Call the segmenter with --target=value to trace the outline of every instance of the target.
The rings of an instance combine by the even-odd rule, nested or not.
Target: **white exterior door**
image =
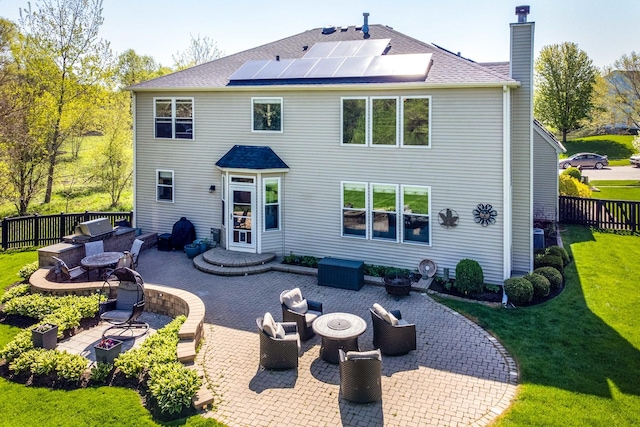
[[[231,250],[249,252],[256,252],[256,236],[255,232],[256,224],[256,188],[254,179],[246,179],[242,183],[232,180],[229,187],[230,205],[229,213],[228,242],[229,242],[228,249]]]

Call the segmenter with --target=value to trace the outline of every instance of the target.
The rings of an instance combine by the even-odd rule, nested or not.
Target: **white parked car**
[[[635,166],[638,167],[640,167],[640,154],[635,154],[630,157],[630,163]]]

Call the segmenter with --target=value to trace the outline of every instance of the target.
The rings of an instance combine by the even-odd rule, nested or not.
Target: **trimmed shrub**
[[[175,361],[167,363],[154,365],[149,371],[149,379],[147,383],[150,393],[161,412],[168,414],[175,414],[180,412],[191,405],[192,397],[195,395],[202,383],[196,371],[187,368],[179,362]]]
[[[536,268],[549,266],[554,268],[563,274],[564,268],[564,263],[562,258],[558,256],[548,254],[537,260],[536,260],[534,264]]]
[[[559,180],[559,195],[578,197],[587,198],[591,198],[592,192],[589,186],[580,182],[576,179],[570,176],[561,174],[558,178]]]
[[[25,265],[19,270],[18,275],[25,281],[27,281],[34,272],[39,269],[39,264],[38,260],[33,262]]]
[[[5,303],[10,300],[14,298],[28,294],[30,290],[30,284],[20,284],[7,289],[0,299],[0,303]]]
[[[557,290],[562,288],[563,280],[562,274],[554,267],[541,267],[535,269],[533,273],[539,274],[545,277],[550,283],[551,289]]]
[[[568,265],[570,261],[570,258],[568,253],[563,247],[555,245],[547,247],[546,250],[546,254],[557,256],[561,257],[563,261],[564,266]]]
[[[511,278],[504,281],[504,288],[509,300],[510,301],[515,304],[525,304],[530,302],[533,298],[533,292],[534,294],[533,285],[529,281],[523,278]]]
[[[567,175],[579,181],[581,180],[582,175],[580,170],[576,167],[569,167],[562,172],[562,175]]]
[[[482,269],[480,265],[477,261],[469,259],[461,259],[456,266],[456,274],[454,286],[458,291],[464,294],[482,292],[484,285],[484,278]]]
[[[550,284],[549,280],[545,277],[539,274],[535,273],[530,273],[523,277],[533,285],[533,290],[535,298],[536,297],[542,298],[548,296],[550,292]]]

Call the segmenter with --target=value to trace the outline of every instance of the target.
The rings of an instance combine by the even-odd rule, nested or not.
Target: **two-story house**
[[[510,27],[511,57],[508,64],[479,64],[381,25],[364,25],[315,29],[130,87],[134,95],[135,195],[135,224],[146,232],[167,233],[178,218],[185,216],[194,223],[198,237],[208,237],[211,229],[221,229],[221,245],[230,251],[341,257],[374,264],[414,268],[426,257],[453,271],[459,259],[470,258],[480,262],[487,282],[500,283],[514,273],[531,271],[533,260],[534,180],[540,177],[545,183],[544,203],[557,204],[557,145],[533,125],[532,104],[534,23],[527,21],[528,6]],[[538,134],[541,156],[545,159],[534,175],[534,131]]]

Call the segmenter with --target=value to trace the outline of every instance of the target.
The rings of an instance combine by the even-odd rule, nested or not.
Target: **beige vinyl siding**
[[[533,121],[532,110],[532,99],[533,23],[511,24],[512,37],[511,56],[512,78],[522,83],[521,87],[514,89],[511,96],[512,119],[511,133],[512,183],[513,216],[512,223],[512,272],[527,272],[531,270],[533,245],[532,240],[532,229],[533,225],[531,188],[532,184],[532,125]]]
[[[547,140],[534,128],[534,190],[533,194],[534,200],[534,222],[543,221],[557,221],[558,217],[558,155],[555,148],[548,143]]]
[[[253,92],[234,93],[210,92],[179,94],[194,97],[194,119],[195,139],[191,141],[153,140],[153,94],[137,94],[137,224],[145,231],[170,232],[173,223],[184,215],[193,222],[199,237],[208,237],[210,227],[220,227],[220,188],[213,195],[208,192],[209,184],[220,185],[220,172],[213,164],[236,144],[269,146],[291,169],[282,175],[282,232],[262,232],[261,224],[255,231],[261,234],[260,247],[262,252],[338,257],[362,260],[367,263],[416,269],[421,259],[430,258],[437,262],[440,274],[445,266],[453,272],[459,259],[471,258],[480,262],[488,283],[502,283],[503,224],[504,202],[502,151],[503,135],[502,88],[473,89],[372,91],[279,91],[275,88],[261,88]],[[431,186],[431,246],[341,237],[341,181],[350,181],[427,186]],[[432,96],[431,147],[360,147],[340,145],[340,128],[341,96]],[[251,96],[277,96],[283,98],[283,133],[251,133]],[[155,202],[155,169],[175,170],[175,204]],[[485,227],[475,223],[471,212],[479,203],[490,204],[498,211],[497,224]],[[438,224],[438,212],[448,208],[457,211],[460,218],[458,227],[446,229]],[[258,202],[256,215],[261,214],[263,206]]]

